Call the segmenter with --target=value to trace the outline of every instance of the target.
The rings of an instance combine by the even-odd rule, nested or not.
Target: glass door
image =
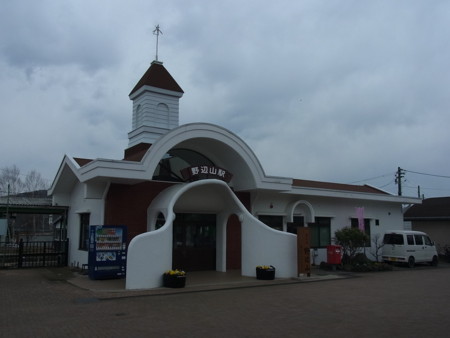
[[[177,214],[173,229],[173,260],[172,264],[174,269],[182,269],[186,271],[216,270],[216,214]]]

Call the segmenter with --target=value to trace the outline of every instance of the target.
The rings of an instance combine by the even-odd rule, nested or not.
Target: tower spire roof
[[[163,89],[170,90],[176,92],[185,93],[178,84],[162,64],[162,62],[154,60],[148,69],[129,94],[130,96],[142,87],[145,86],[150,86]]]

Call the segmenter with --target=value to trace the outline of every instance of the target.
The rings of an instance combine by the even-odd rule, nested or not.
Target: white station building
[[[274,265],[279,278],[297,277],[297,227],[309,227],[311,237],[311,263],[319,264],[327,259],[326,246],[332,244],[335,231],[344,227],[358,226],[357,210],[364,210],[365,231],[373,238],[387,230],[403,229],[402,205],[420,203],[420,199],[396,196],[367,185],[351,185],[269,176],[264,171],[257,157],[244,141],[232,132],[216,125],[204,123],[193,123],[179,126],[179,101],[184,92],[161,63],[155,60],[128,96],[133,101],[132,124],[128,145],[122,160],[102,159],[84,159],[65,156],[49,191],[54,205],[68,206],[67,231],[70,264],[80,266],[88,262],[89,225],[126,225],[128,230],[128,248],[126,289],[148,289],[162,286],[162,273],[168,270],[178,268],[188,271],[213,270],[224,272],[237,269],[245,276],[255,276],[255,267],[259,265]],[[369,257],[374,248],[369,247],[365,249]]]

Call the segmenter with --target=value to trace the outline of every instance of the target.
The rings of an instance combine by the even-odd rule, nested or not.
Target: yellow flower
[[[177,270],[169,270],[165,272],[165,274],[172,275],[177,275],[181,276],[185,275],[185,271],[176,269]]]

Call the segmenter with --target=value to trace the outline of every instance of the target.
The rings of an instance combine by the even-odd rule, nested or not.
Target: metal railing
[[[68,258],[68,240],[63,241],[46,241],[28,242],[10,243],[0,242],[0,269],[15,268],[26,268],[49,267],[54,267],[67,266]]]

